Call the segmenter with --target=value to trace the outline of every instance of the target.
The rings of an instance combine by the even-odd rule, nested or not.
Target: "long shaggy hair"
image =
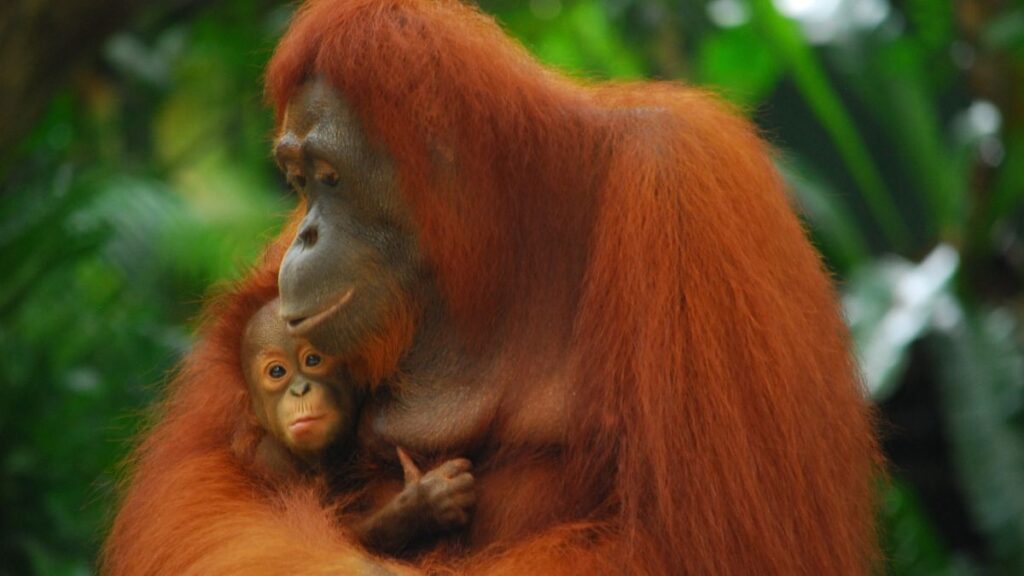
[[[297,88],[314,75],[325,79],[341,93],[371,140],[394,159],[402,194],[412,208],[422,248],[435,270],[442,298],[469,350],[528,349],[565,369],[573,394],[559,487],[585,502],[600,501],[573,521],[490,552],[470,551],[466,559],[430,555],[430,568],[487,573],[577,574],[587,571],[640,574],[867,574],[877,561],[873,483],[881,461],[831,280],[793,213],[766,147],[749,123],[707,93],[670,83],[589,83],[569,79],[540,65],[485,15],[455,0],[314,0],[300,8],[269,65],[265,86],[279,121]],[[212,307],[202,339],[171,388],[163,418],[142,445],[124,504],[107,544],[104,567],[109,574],[203,573],[240,566],[252,574],[274,573],[274,566],[304,574],[357,565],[360,557],[299,493],[272,509],[246,491],[247,479],[226,458],[225,422],[245,405],[237,357],[240,329],[259,302],[269,298],[287,231],[253,275]],[[541,385],[512,363],[505,363],[506,379],[522,391]],[[516,505],[527,519],[537,492]],[[280,517],[292,518],[289,531],[272,522]]]

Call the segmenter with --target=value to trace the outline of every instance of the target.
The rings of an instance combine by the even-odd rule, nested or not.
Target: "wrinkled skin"
[[[369,145],[343,101],[323,81],[310,82],[290,106],[273,152],[280,168],[305,201],[308,210],[280,267],[281,313],[293,335],[304,337],[329,354],[346,356],[363,349],[369,336],[387,328],[387,322],[402,312],[398,298],[424,290],[427,272],[419,253],[408,210],[397,192],[394,170],[387,156]]]

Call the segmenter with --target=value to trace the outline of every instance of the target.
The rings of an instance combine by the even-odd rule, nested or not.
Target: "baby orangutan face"
[[[289,336],[284,322],[278,314],[278,299],[260,308],[247,325],[242,348],[242,359],[246,378],[250,388],[255,415],[265,430],[279,441],[293,454],[308,462],[315,462],[325,449],[348,438],[353,429],[356,406],[354,388],[341,381],[337,362],[320,354],[307,343]]]

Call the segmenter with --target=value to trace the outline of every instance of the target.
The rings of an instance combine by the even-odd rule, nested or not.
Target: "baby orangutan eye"
[[[283,378],[287,374],[287,370],[283,365],[279,364],[273,364],[268,368],[267,372],[270,377],[275,380]]]
[[[316,367],[322,363],[322,357],[315,353],[309,353],[305,358],[304,362],[306,367]]]

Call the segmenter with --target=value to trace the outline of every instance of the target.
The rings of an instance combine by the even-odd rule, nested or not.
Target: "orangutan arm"
[[[110,576],[242,574],[257,576],[288,574],[326,575],[361,574],[379,576],[416,574],[405,567],[373,558],[342,537],[335,525],[330,511],[325,510],[316,491],[304,487],[283,491],[279,501],[269,502],[232,460],[230,453],[211,452],[192,456],[162,471],[157,478],[141,467],[116,519],[104,555],[101,572]]]

